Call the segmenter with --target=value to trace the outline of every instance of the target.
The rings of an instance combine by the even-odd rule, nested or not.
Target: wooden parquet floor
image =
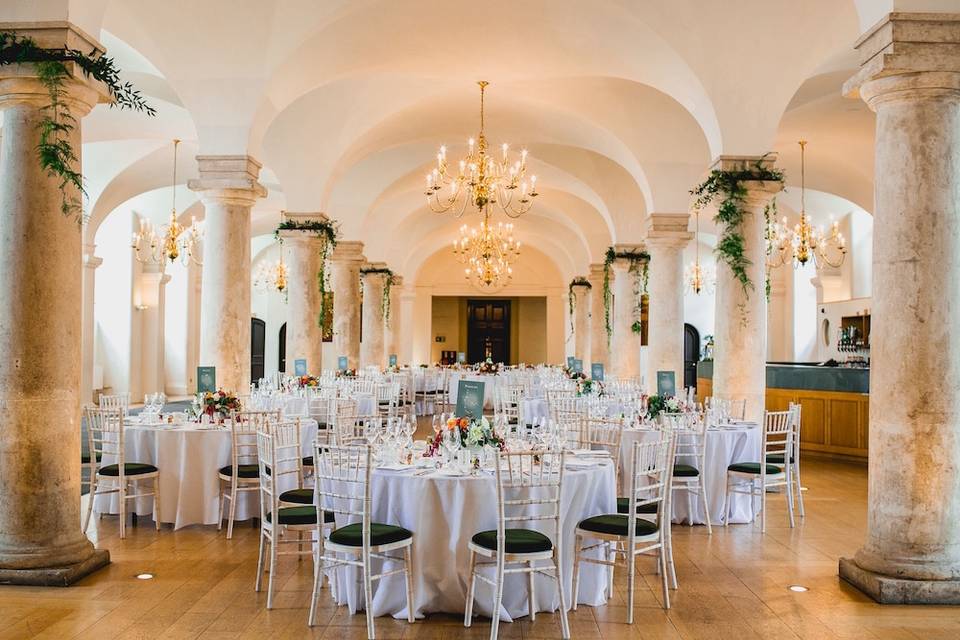
[[[791,531],[782,499],[773,495],[767,535],[751,524],[716,528],[710,537],[704,527],[678,526],[674,529],[679,590],[672,593],[672,610],[660,610],[653,561],[641,562],[643,577],[638,583],[636,624],[625,624],[625,579],[618,571],[616,597],[604,608],[582,607],[570,616],[573,638],[634,639],[825,639],[954,640],[960,638],[960,608],[879,606],[837,578],[837,557],[855,552],[862,540],[865,525],[866,467],[807,459],[803,465],[807,516]],[[265,594],[253,592],[258,538],[250,524],[239,525],[231,542],[213,527],[194,527],[175,532],[166,527],[159,533],[143,519],[120,541],[116,518],[107,517],[96,523],[97,544],[110,550],[113,562],[109,567],[68,589],[0,587],[0,640],[20,638],[172,639],[327,638],[346,640],[365,637],[364,617],[334,606],[325,591],[320,600],[320,627],[306,627],[312,563],[286,560],[279,567],[274,611],[265,610]],[[413,624],[382,617],[376,621],[377,638],[416,639],[484,638],[489,634],[489,621],[479,618],[468,631],[456,615],[434,615]],[[524,619],[500,625],[502,639],[560,638],[558,616],[541,614],[533,624]],[[803,594],[787,590],[790,584],[803,584],[811,589]],[[143,571],[156,576],[147,582],[134,577]]]

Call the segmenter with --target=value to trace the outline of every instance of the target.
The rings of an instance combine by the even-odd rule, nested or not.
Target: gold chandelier
[[[174,139],[173,183],[172,210],[168,224],[156,230],[149,220],[141,219],[139,231],[132,234],[131,246],[138,261],[147,264],[164,264],[174,262],[179,258],[183,265],[191,264],[202,265],[202,260],[200,252],[203,235],[203,226],[192,217],[190,227],[183,227],[177,220],[176,200],[177,178],[177,153],[180,140]]]
[[[695,239],[695,261],[687,265],[684,276],[684,281],[686,289],[698,295],[702,292],[709,294],[713,292],[716,278],[714,269],[708,265],[701,265],[699,258],[699,209],[695,213],[696,226]]]
[[[519,255],[521,243],[513,238],[513,223],[491,225],[489,212],[484,209],[484,218],[478,228],[469,228],[464,224],[460,229],[460,236],[453,244],[453,252],[461,264],[465,264],[465,278],[478,289],[489,292],[501,290],[512,278],[513,272],[511,264]]]
[[[816,268],[831,267],[837,268],[844,262],[846,251],[845,238],[839,230],[839,223],[832,220],[828,234],[822,227],[812,226],[805,211],[805,147],[808,141],[802,140],[798,142],[801,149],[801,206],[799,223],[790,230],[785,216],[780,222],[771,221],[767,229],[767,266],[773,269],[792,261],[795,267],[803,266],[812,259]]]
[[[528,184],[526,177],[528,151],[522,148],[519,158],[511,159],[508,143],[502,144],[500,160],[489,154],[484,129],[484,92],[489,83],[480,80],[480,129],[477,139],[469,138],[467,156],[460,160],[454,174],[448,167],[446,146],[441,146],[436,156],[437,165],[426,177],[426,194],[429,207],[435,212],[440,213],[452,210],[458,218],[463,215],[468,203],[472,203],[480,212],[485,212],[489,204],[495,203],[510,217],[515,218],[529,211],[536,196],[536,176],[532,174]],[[519,189],[519,196],[514,195]]]
[[[288,281],[288,272],[283,260],[283,256],[281,251],[280,259],[272,263],[261,262],[254,277],[254,287],[261,291],[268,292],[274,290],[281,293],[286,292]]]

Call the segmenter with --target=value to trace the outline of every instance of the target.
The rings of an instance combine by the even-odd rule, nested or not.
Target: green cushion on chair
[[[87,453],[81,453],[81,464],[89,464],[91,461],[90,455]],[[102,453],[98,452],[96,455],[96,461],[101,463],[102,457]]]
[[[769,454],[766,458],[766,463],[778,464],[782,465],[784,462],[784,454]],[[795,461],[793,455],[790,458],[790,462],[792,465]]]
[[[306,456],[302,458],[302,466],[305,467],[314,467],[314,457],[312,456]]]
[[[579,523],[578,528],[588,531],[612,535],[618,535],[626,537],[628,534],[628,516],[620,514],[606,514],[585,519]],[[644,536],[656,533],[658,529],[658,525],[650,521],[642,519],[636,519],[636,528],[635,532],[637,536]]]
[[[741,472],[739,473],[761,474],[760,463],[737,463],[728,466],[728,471]],[[771,464],[766,464],[766,474],[778,474],[783,473],[782,469]]]
[[[296,507],[283,507],[278,510],[278,523],[281,525],[305,525],[316,524],[317,520],[316,510],[314,506],[300,506]],[[333,514],[325,511],[324,516],[324,522],[332,522]],[[272,513],[268,511],[265,515],[267,522],[272,522]]]
[[[528,529],[505,529],[505,553],[512,554],[532,553],[550,551],[553,547],[551,540],[542,533]],[[475,534],[472,538],[472,542],[477,545],[492,550],[497,550],[497,534],[496,529]]]
[[[648,504],[642,504],[637,507],[637,514],[657,514],[658,503],[650,503]],[[629,507],[629,498],[621,497],[617,499],[617,510],[619,514],[624,514],[628,513]]]
[[[242,464],[238,466],[238,472],[237,476],[240,478],[250,479],[259,477],[259,464]],[[231,464],[220,468],[219,473],[225,476],[233,476],[233,468]]]
[[[673,477],[695,477],[699,476],[699,471],[694,467],[690,465],[680,464],[675,464],[673,468]]]
[[[313,505],[314,501],[314,493],[312,489],[306,488],[287,490],[279,495],[280,502],[292,503],[306,505]]]
[[[130,476],[147,474],[159,471],[155,466],[143,463],[124,463],[124,476]],[[119,476],[119,465],[115,464],[111,464],[100,468],[99,473],[104,476]]]
[[[370,543],[372,547],[396,542],[411,538],[413,534],[408,530],[398,526],[375,523],[370,524]],[[361,547],[363,543],[362,538],[362,524],[355,523],[334,530],[330,535],[329,539],[332,543],[349,546]]]
[[[328,429],[328,423],[324,422],[318,422],[318,429],[320,430],[324,430]]]

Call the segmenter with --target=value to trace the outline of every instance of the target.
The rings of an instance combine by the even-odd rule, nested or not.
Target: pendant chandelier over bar
[[[168,262],[173,263],[179,258],[183,265],[191,264],[202,265],[201,248],[203,233],[202,225],[192,216],[190,227],[183,227],[177,220],[176,200],[177,178],[177,153],[180,140],[174,139],[174,145],[172,210],[168,224],[156,230],[149,220],[141,219],[139,231],[132,234],[131,246],[138,261],[145,264],[159,264],[164,265]]]
[[[695,247],[695,259],[693,263],[688,264],[685,270],[684,278],[685,288],[693,293],[698,295],[702,292],[708,294],[713,292],[715,285],[716,275],[714,270],[708,265],[701,265],[699,258],[699,209],[695,213],[696,228],[694,245]]]
[[[288,276],[288,272],[283,260],[282,250],[281,255],[279,260],[272,263],[262,262],[259,266],[253,280],[254,286],[258,291],[268,292],[275,290],[281,293],[285,292],[287,288]]]
[[[536,196],[536,176],[532,175],[528,183],[526,176],[528,151],[523,148],[518,158],[511,160],[509,145],[505,142],[501,147],[501,158],[497,159],[487,153],[488,149],[484,129],[484,95],[488,82],[479,80],[480,92],[480,130],[476,139],[469,138],[467,156],[458,162],[455,173],[451,173],[448,164],[446,146],[441,146],[436,157],[438,166],[426,175],[426,194],[429,207],[436,213],[453,211],[457,217],[462,216],[468,204],[472,203],[479,211],[486,213],[488,205],[496,203],[509,217],[515,218],[529,211]]]
[[[845,238],[839,230],[839,222],[831,221],[829,233],[825,232],[823,228],[811,225],[805,210],[805,148],[808,141],[802,140],[798,142],[801,149],[801,197],[800,220],[792,229],[788,226],[786,216],[779,222],[772,220],[767,229],[767,266],[774,269],[791,261],[795,267],[801,267],[812,259],[817,268],[838,267],[844,262],[846,251]]]
[[[465,264],[465,278],[481,291],[492,292],[502,289],[512,279],[513,271],[511,264],[519,255],[520,243],[513,238],[513,223],[498,223],[494,225],[490,223],[489,211],[484,210],[484,218],[478,228],[469,228],[464,224],[460,229],[460,238],[453,243],[453,252],[461,264]]]

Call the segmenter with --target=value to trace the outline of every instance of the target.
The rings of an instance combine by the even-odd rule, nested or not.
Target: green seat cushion
[[[695,477],[699,476],[699,471],[694,467],[690,465],[680,464],[675,464],[673,468],[673,477]]]
[[[739,473],[761,474],[760,463],[737,463],[728,466],[728,471],[741,472]],[[782,473],[782,470],[778,467],[771,464],[766,464],[766,474],[777,474]]]
[[[658,503],[651,503],[649,504],[642,504],[637,507],[637,513],[642,514],[657,514]],[[623,497],[619,497],[617,500],[617,513],[624,514],[628,513],[629,507],[629,498]]]
[[[314,493],[312,489],[306,488],[287,490],[279,495],[279,500],[282,502],[306,505],[313,505],[314,501]]]
[[[296,507],[283,507],[278,510],[278,523],[281,525],[307,525],[316,524],[317,520],[317,513],[314,506],[300,506]],[[324,512],[324,522],[332,522],[333,518],[333,514],[329,512]],[[272,523],[272,514],[269,510],[265,515],[267,521]]]
[[[604,534],[626,536],[628,535],[628,516],[623,514],[606,514],[585,519],[579,523],[578,528],[588,531]],[[656,533],[658,529],[657,523],[642,519],[636,519],[635,532],[636,536],[644,536]]]
[[[528,529],[505,529],[505,553],[512,554],[532,553],[550,551],[553,547],[551,540],[540,532]],[[473,543],[484,548],[496,551],[497,547],[497,530],[490,530],[475,534],[472,538]]]
[[[306,456],[302,458],[302,466],[307,467],[313,467],[314,465],[314,457],[312,456]]]
[[[769,454],[766,458],[767,463],[779,464],[783,465],[785,456],[783,454]],[[795,461],[793,455],[790,458],[790,462],[792,465]]]
[[[412,538],[413,533],[404,528],[398,526],[376,523],[370,523],[370,546],[376,546],[393,543]],[[363,543],[362,538],[362,523],[354,523],[334,530],[330,535],[329,539],[332,543],[348,546],[361,547]]]
[[[124,475],[129,476],[140,475],[158,472],[158,468],[150,464],[130,462],[132,463],[124,463]],[[99,473],[104,476],[119,476],[119,464],[111,464],[100,468]]]
[[[259,464],[242,464],[238,466],[237,477],[242,478],[250,479],[259,477]],[[220,468],[219,473],[225,476],[233,476],[233,468],[231,464]]]
[[[91,460],[89,453],[81,453],[81,464],[90,464]],[[102,453],[98,452],[96,455],[96,461],[101,463],[102,457]]]

